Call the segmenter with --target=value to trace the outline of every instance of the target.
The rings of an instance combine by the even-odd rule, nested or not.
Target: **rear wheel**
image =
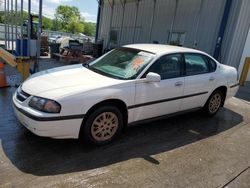
[[[109,143],[115,139],[120,133],[122,129],[123,125],[123,119],[122,114],[116,107],[112,106],[104,106],[97,109],[91,114],[87,118],[86,122],[83,128],[83,138],[88,142],[97,145],[101,145]]]
[[[223,94],[220,90],[217,90],[213,92],[206,103],[204,107],[204,113],[205,111],[206,115],[211,116],[215,115],[219,110],[222,105],[224,99],[224,95]]]

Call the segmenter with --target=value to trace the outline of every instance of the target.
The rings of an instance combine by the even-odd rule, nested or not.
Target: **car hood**
[[[60,90],[60,94],[64,94],[61,92],[68,92],[74,90],[73,88],[77,88],[81,87],[81,92],[87,90],[94,89],[120,83],[124,81],[122,80],[114,79],[101,75],[90,70],[84,67],[80,64],[77,65],[65,66],[57,68],[51,69],[45,71],[39,72],[29,77],[22,85],[22,90],[31,95],[35,95],[40,96],[42,93],[56,90]]]

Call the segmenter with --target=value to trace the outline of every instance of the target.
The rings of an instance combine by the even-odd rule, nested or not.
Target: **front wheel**
[[[112,106],[104,106],[97,109],[92,113],[87,118],[86,122],[83,128],[83,139],[88,142],[97,145],[101,145],[109,143],[115,139],[120,133],[122,129],[123,125],[123,118],[122,114],[116,107]]]
[[[219,110],[222,105],[224,97],[223,93],[219,90],[217,90],[213,92],[206,103],[203,109],[206,114],[206,115],[211,116],[215,115]]]

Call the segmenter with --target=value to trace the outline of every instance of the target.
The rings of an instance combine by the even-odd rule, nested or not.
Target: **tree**
[[[0,11],[0,23],[4,23],[4,12],[2,11]]]
[[[67,31],[74,34],[83,32],[84,30],[84,23],[82,22],[80,22],[76,19],[78,18],[72,18],[68,24],[67,25]]]
[[[52,21],[52,25],[51,30],[54,31],[62,31],[63,30],[62,23],[57,20],[58,19],[53,19]]]
[[[43,29],[47,30],[60,31],[64,31],[74,33],[74,34],[79,33],[83,33],[88,36],[94,36],[95,32],[96,24],[94,23],[89,22],[85,22],[83,16],[82,18],[80,12],[77,7],[64,5],[59,5],[56,10],[55,19],[51,19],[43,16],[42,21]],[[21,26],[21,13],[19,10],[17,13],[17,25]],[[0,11],[0,23],[4,23],[5,19],[3,11]],[[28,18],[28,13],[25,11],[23,11],[23,19],[24,23]],[[15,18],[15,13],[13,13],[13,18]],[[10,17],[6,19],[11,19],[11,17]],[[35,21],[38,21],[37,17]]]
[[[75,25],[73,24],[73,20],[78,21],[80,21],[81,18],[79,9],[78,8],[74,6],[60,5],[56,8],[55,18],[58,22],[62,23],[62,25],[63,29],[67,31],[68,25],[71,21],[71,25]]]
[[[43,28],[46,30],[51,30],[53,25],[53,20],[46,17],[43,17],[42,22]]]
[[[84,25],[84,29],[83,33],[88,36],[94,36],[95,34],[96,24],[94,23],[89,22],[85,22]]]

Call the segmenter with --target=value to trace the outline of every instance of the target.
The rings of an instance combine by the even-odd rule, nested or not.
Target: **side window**
[[[207,73],[209,72],[209,68],[207,60],[204,56],[197,54],[184,54],[185,60],[186,71],[186,75],[193,75]]]
[[[179,77],[181,74],[181,55],[179,54],[175,54],[171,55],[168,55],[164,56],[159,59],[147,70],[146,74],[149,72],[153,72],[158,74],[160,75],[162,80],[167,79]],[[144,77],[146,76],[145,74]]]

